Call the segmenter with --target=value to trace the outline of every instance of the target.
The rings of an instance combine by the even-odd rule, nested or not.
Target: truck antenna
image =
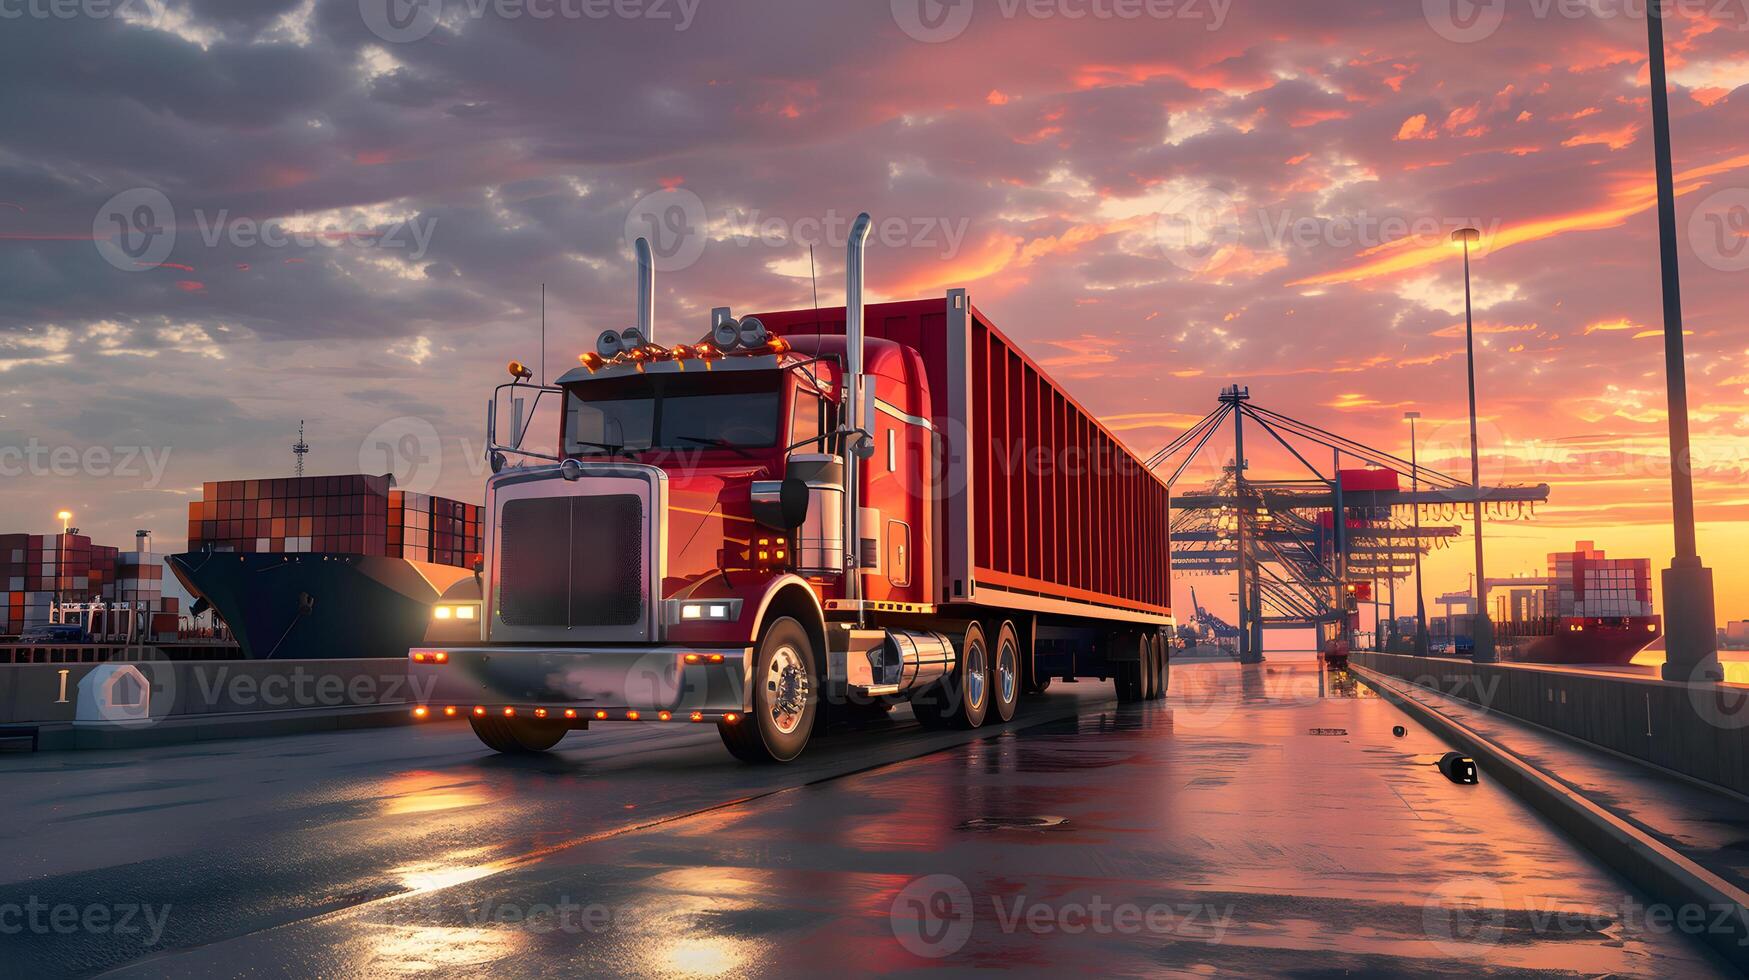
[[[540,386],[545,387],[545,373],[546,357],[545,353],[546,331],[546,291],[544,281],[541,286],[540,321]]]
[[[304,457],[310,452],[311,448],[304,438],[304,420],[300,419],[298,440],[292,448],[295,459],[295,475],[300,478],[304,476]]]
[[[814,245],[809,243],[810,277],[812,285],[814,311],[816,315],[815,329],[819,329],[820,323],[818,299],[817,278],[815,274]]]

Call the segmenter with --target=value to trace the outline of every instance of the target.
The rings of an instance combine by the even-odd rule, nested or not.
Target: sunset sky
[[[441,446],[413,487],[478,501],[483,406],[507,359],[537,360],[540,283],[547,287],[549,377],[634,315],[628,228],[668,235],[658,285],[658,339],[695,340],[715,305],[750,311],[811,304],[808,245],[814,243],[821,303],[841,303],[843,227],[861,209],[882,220],[867,261],[873,299],[911,299],[966,285],[981,308],[1144,455],[1211,410],[1223,384],[1249,384],[1255,402],[1407,456],[1406,410],[1422,411],[1422,461],[1467,476],[1461,258],[1446,238],[1465,224],[1485,233],[1474,262],[1484,479],[1553,487],[1533,519],[1493,527],[1489,573],[1541,572],[1545,553],[1587,538],[1614,555],[1670,560],[1665,400],[1642,3],[1441,0],[987,0],[826,3],[810,0],[445,1],[432,9],[389,0],[132,0],[114,14],[0,19],[0,450],[7,530],[49,531],[64,506],[100,541],[127,543],[135,527],[155,528],[160,552],[180,548],[185,507],[203,480],[289,474],[298,421],[307,419],[311,472],[383,471],[384,447]],[[1749,617],[1749,12],[1743,0],[1677,3],[1667,29],[1701,555],[1717,570],[1719,619]],[[1430,559],[1429,595],[1466,586],[1468,540]],[[1231,450],[1219,445],[1186,479],[1206,479]],[[1228,589],[1191,578],[1218,609]],[[1291,475],[1278,459],[1257,453],[1259,471]]]

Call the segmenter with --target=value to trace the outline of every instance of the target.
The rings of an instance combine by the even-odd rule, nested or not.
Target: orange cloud
[[[1590,210],[1544,217],[1513,225],[1505,225],[1483,244],[1492,252],[1570,232],[1599,230],[1619,226],[1624,221],[1655,206],[1656,188],[1643,176],[1637,174],[1610,193],[1608,202]],[[1450,260],[1451,248],[1447,243],[1417,244],[1417,239],[1405,238],[1360,252],[1370,260],[1354,266],[1291,282],[1289,286],[1309,286],[1354,283],[1414,270]],[[1749,154],[1745,154],[1680,173],[1676,178],[1678,196],[1699,188],[1705,178],[1749,165]]]

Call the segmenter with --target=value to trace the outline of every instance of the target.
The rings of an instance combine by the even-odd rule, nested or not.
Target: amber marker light
[[[457,708],[452,705],[444,707],[443,712],[446,717],[455,717],[457,714]]]
[[[514,707],[507,706],[503,710],[504,717],[515,717],[516,712]]]
[[[703,714],[699,711],[693,711],[690,715],[690,720],[694,722],[699,722],[703,721]]]
[[[599,710],[595,712],[595,718],[598,720],[606,720],[608,717],[608,713],[604,710]]]
[[[641,716],[639,712],[635,710],[626,711],[626,719],[635,721],[640,719]]]
[[[519,362],[512,359],[507,366],[507,371],[514,381],[523,381],[531,379],[533,375],[532,370]]]
[[[672,715],[669,711],[663,710],[658,713],[658,720],[665,722],[671,720]]]
[[[581,365],[592,374],[605,365],[606,361],[598,354],[594,352],[587,352],[579,355],[578,359]]]
[[[564,709],[563,715],[567,719],[577,719],[577,713],[576,709],[569,709]]]
[[[728,712],[723,715],[723,721],[732,724],[738,721],[740,717],[738,713]]]
[[[535,717],[542,720],[548,716],[548,711],[544,708],[536,708],[534,712]]]
[[[487,714],[485,707],[481,706],[475,706],[473,709],[473,715],[483,717]]]
[[[425,706],[418,706],[413,709],[412,714],[414,718],[423,720],[429,715],[429,709]]]

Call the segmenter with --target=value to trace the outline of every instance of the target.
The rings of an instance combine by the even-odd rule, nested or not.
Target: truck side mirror
[[[809,492],[806,483],[798,478],[786,475],[782,480],[755,481],[751,487],[752,515],[760,524],[779,530],[789,531],[801,526],[807,518]]]

